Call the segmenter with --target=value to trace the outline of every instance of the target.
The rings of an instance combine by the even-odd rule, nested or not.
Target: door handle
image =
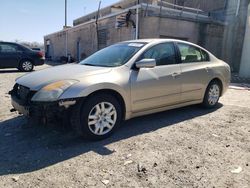
[[[178,73],[176,72],[172,74],[172,77],[176,78],[177,77],[181,75],[181,73]]]
[[[211,69],[210,67],[206,67],[205,69],[208,73]]]

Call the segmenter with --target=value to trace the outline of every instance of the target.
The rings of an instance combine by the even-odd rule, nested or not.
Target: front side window
[[[170,42],[166,43],[159,44],[151,48],[144,53],[140,59],[155,59],[156,61],[156,65],[159,66],[166,65],[177,64],[175,52],[174,44]]]
[[[82,65],[96,66],[107,67],[115,67],[123,65],[129,61],[145,44],[146,43],[140,43],[137,42],[133,43],[122,43],[114,45],[111,46],[97,52],[79,63]]]
[[[191,45],[182,43],[177,43],[178,49],[179,47],[182,63],[192,63],[205,61],[209,61],[209,56],[206,52],[201,49]]]
[[[17,47],[13,45],[6,44],[2,44],[0,45],[1,51],[1,52],[6,53],[16,52],[17,51]]]

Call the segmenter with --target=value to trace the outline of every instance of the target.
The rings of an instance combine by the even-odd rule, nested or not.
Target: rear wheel
[[[219,99],[221,95],[221,87],[218,81],[212,81],[207,88],[203,102],[203,106],[207,108],[211,108],[215,107],[218,103]]]
[[[105,94],[99,95],[99,94],[90,97],[85,101],[78,104],[72,112],[71,121],[73,128],[85,138],[92,140],[99,140],[104,139],[110,136],[117,128],[120,125],[122,117],[122,112],[121,107],[117,99],[111,95]]]
[[[21,61],[19,68],[19,70],[26,72],[28,72],[32,71],[34,67],[32,62],[29,60],[25,60]]]

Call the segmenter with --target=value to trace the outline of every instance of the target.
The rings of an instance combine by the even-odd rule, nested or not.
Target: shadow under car
[[[105,140],[94,142],[85,141],[80,137],[76,135],[73,131],[63,131],[61,127],[57,125],[55,126],[43,126],[37,125],[27,126],[27,120],[22,116],[2,122],[0,124],[0,175],[17,174],[30,172],[38,170],[58,163],[88,152],[91,151],[95,152],[101,155],[111,155],[114,151],[109,150],[106,146],[111,143],[119,142],[121,140],[147,133],[166,127],[171,126],[184,121],[211,113],[222,107],[222,104],[219,103],[216,109],[205,109],[201,108],[197,105],[163,112],[146,116],[139,117],[125,122],[111,137]]]

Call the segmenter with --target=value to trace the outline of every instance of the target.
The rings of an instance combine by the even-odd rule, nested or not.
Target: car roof
[[[8,42],[0,41],[0,44],[11,44],[20,45],[18,43],[12,42]]]
[[[27,49],[32,50],[30,48],[18,43],[12,42],[8,42],[0,41],[0,44],[10,44],[19,46]]]
[[[127,42],[132,42],[137,43],[135,42],[148,43],[156,43],[160,42],[158,43],[165,42],[180,42],[189,44],[199,46],[193,43],[191,43],[187,41],[176,39],[168,38],[164,39],[154,38],[150,38],[148,39],[142,39],[134,40],[124,41]]]
[[[156,43],[154,44],[165,42],[179,42],[189,44],[200,48],[206,50],[204,51],[208,51],[202,47],[198,45],[187,41],[176,39],[169,38],[168,40],[168,38],[164,39],[155,38],[151,38],[149,39],[142,39],[134,40],[126,41],[124,42],[129,42],[133,43],[132,42],[136,43],[137,42],[146,43],[150,44],[151,43]]]

